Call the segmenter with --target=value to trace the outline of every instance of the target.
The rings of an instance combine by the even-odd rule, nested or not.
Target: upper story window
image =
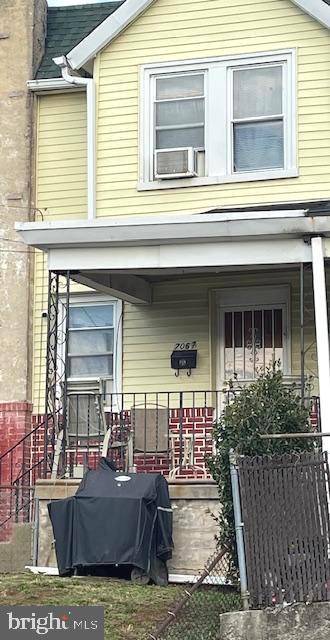
[[[140,169],[139,188],[165,188],[236,181],[257,180],[297,176],[295,144],[295,103],[294,50],[281,53],[230,59],[222,59],[156,66],[150,65],[142,69],[143,86],[141,112]]]
[[[164,76],[156,77],[155,116],[155,149],[171,149],[181,147],[192,147],[199,150],[204,150],[205,109],[204,104],[204,73],[186,73],[184,74],[174,74],[170,76]]]

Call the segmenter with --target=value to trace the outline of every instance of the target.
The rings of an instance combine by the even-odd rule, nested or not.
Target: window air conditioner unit
[[[192,147],[188,147],[184,148],[170,149],[155,150],[155,179],[171,179],[197,176],[197,151]]]

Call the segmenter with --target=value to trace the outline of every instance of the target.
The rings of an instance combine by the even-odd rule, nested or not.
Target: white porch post
[[[317,353],[319,382],[320,404],[322,431],[326,432],[330,432],[330,363],[329,350],[328,317],[325,273],[324,262],[323,241],[321,236],[311,238],[312,256],[314,303]],[[323,449],[330,453],[330,437],[323,438]]]

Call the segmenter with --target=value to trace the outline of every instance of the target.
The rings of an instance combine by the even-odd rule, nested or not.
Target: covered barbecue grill
[[[132,578],[148,581],[150,577],[158,584],[167,584],[166,561],[171,558],[173,545],[172,538],[172,515],[167,482],[161,474],[138,474],[117,472],[107,459],[102,458],[97,469],[87,471],[75,495],[69,498],[49,503],[48,509],[53,528],[59,573],[63,576],[76,573],[96,572],[105,568],[127,566],[132,569]]]

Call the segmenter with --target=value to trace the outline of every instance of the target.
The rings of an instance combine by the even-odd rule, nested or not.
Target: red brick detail
[[[174,409],[170,410],[169,428],[170,433],[170,450],[166,453],[138,454],[134,454],[134,462],[137,472],[163,473],[165,476],[169,476],[170,472],[175,469],[175,477],[179,479],[198,478],[196,479],[211,478],[206,466],[205,459],[208,455],[212,455],[213,447],[212,433],[213,431],[214,411],[212,407],[198,408],[186,407],[179,409]],[[193,454],[192,459],[193,465],[190,465],[190,460],[184,461],[180,468],[180,456],[182,460],[185,442],[189,441],[193,448]]]
[[[24,440],[24,436],[28,434],[32,428],[32,404],[25,402],[0,402],[0,456],[4,456],[0,461],[0,484],[2,488],[0,492],[0,523],[5,521],[15,507],[14,502],[16,498],[14,492],[9,487],[18,478],[24,473],[24,461],[30,461],[31,455],[31,445],[30,438]],[[0,541],[8,540],[11,534],[12,520],[0,527]],[[21,440],[23,440],[17,447],[14,446]],[[22,484],[26,482],[25,476],[23,477]],[[3,455],[8,451],[8,455]]]

